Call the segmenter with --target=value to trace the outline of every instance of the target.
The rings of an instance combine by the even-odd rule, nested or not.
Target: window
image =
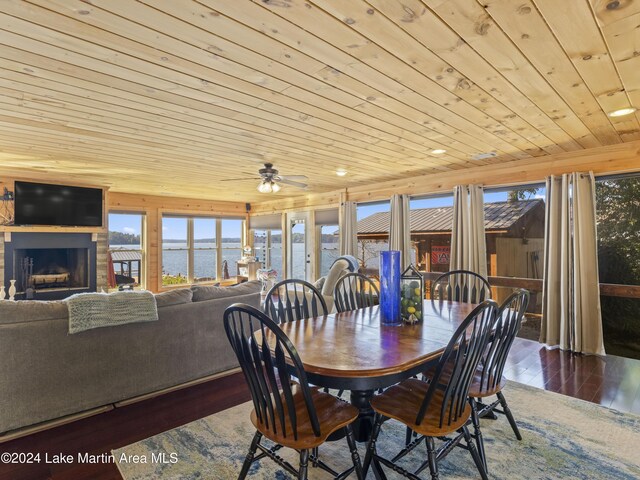
[[[282,219],[282,215],[278,214],[268,214],[266,215],[252,216],[250,219],[250,225],[253,232],[254,248],[256,259],[262,263],[262,268],[276,270],[278,281],[284,278],[283,271]]]
[[[194,274],[193,283],[215,280],[218,276],[217,271],[217,266],[216,219],[210,218],[193,218],[194,242],[193,267]]]
[[[307,266],[306,235],[306,219],[295,219],[290,221],[290,246],[288,270],[289,270],[289,278],[306,280]]]
[[[520,329],[519,336],[535,340],[539,339],[542,302],[542,282],[532,284],[526,279],[542,279],[543,272],[544,230],[545,207],[544,203],[545,191],[544,184],[484,190],[485,229],[487,252],[487,273],[492,279],[492,297],[501,304],[517,287],[527,288],[531,294],[527,318]],[[431,283],[439,273],[450,271],[450,247],[453,224],[453,194],[412,198],[410,203],[411,213],[411,235],[419,271],[430,272],[425,275],[427,296],[429,295]],[[508,280],[500,277],[510,277]]]
[[[109,231],[108,239],[111,256],[113,261],[116,285],[131,285],[144,287],[145,283],[144,275],[145,269],[144,233],[145,215],[136,213],[115,213],[109,213],[108,219]]]
[[[188,218],[173,217],[163,216],[162,223],[162,285],[168,285],[188,283],[190,278],[189,263]]]
[[[372,203],[358,204],[357,209],[358,231],[357,235],[358,239],[357,246],[358,246],[357,257],[361,266],[366,269],[371,269],[377,271],[379,268],[379,253],[384,250],[388,250],[389,247],[390,201]]]
[[[320,248],[319,250],[320,254],[319,263],[320,261],[319,273],[319,277],[327,275],[332,264],[339,256],[339,226],[337,225],[324,225],[320,226],[320,233],[319,238]]]
[[[236,219],[221,219],[221,226],[222,238],[221,243],[222,273],[223,279],[237,274],[236,262],[242,257],[242,235],[243,221]]]
[[[256,229],[254,232],[254,250],[256,258],[262,264],[261,268],[270,269],[274,269],[278,273],[277,277],[277,281],[282,279],[281,270],[282,272],[282,235],[280,229]]]
[[[237,271],[236,263],[242,255],[241,240],[243,225],[243,220],[237,219],[219,219],[207,217],[186,217],[166,215],[162,219],[162,285],[168,285],[194,283],[210,281],[220,278],[225,274],[222,267],[225,259],[228,265],[226,272],[230,276],[236,275]]]
[[[602,178],[596,181],[596,194],[599,278],[601,283],[612,284],[613,293],[620,296],[601,296],[601,306],[605,349],[608,354],[640,359],[640,298],[631,298],[629,289],[624,286],[640,286],[640,176],[634,176]]]
[[[453,195],[437,195],[426,197],[412,197],[410,201],[412,253],[412,263],[416,264],[419,271],[430,272],[445,272],[450,270],[449,262],[452,224],[453,220]]]
[[[281,230],[270,230],[269,257],[269,267],[275,269],[278,273],[275,281],[279,281],[284,278],[282,274],[283,270],[282,268],[283,262],[283,255],[282,234]]]
[[[487,271],[489,276],[498,278],[492,281],[492,297],[500,304],[518,287],[525,288],[530,291],[530,298],[525,320],[517,336],[538,341],[540,334],[542,303],[542,282],[535,284],[528,284],[527,279],[542,279],[544,266],[545,184],[529,185],[485,190],[484,198],[485,208],[485,224],[487,255]],[[510,286],[501,286],[503,277],[509,277]]]
[[[314,213],[314,219],[316,228],[315,233],[315,240],[316,244],[315,248],[316,278],[319,278],[328,274],[331,266],[340,255],[339,234],[339,208],[335,208],[324,210],[316,210]]]

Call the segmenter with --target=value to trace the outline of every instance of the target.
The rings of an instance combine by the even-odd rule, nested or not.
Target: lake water
[[[188,253],[186,249],[187,243],[172,243],[166,244],[168,248],[163,249],[162,262],[162,270],[164,274],[187,276]],[[194,252],[194,271],[195,277],[216,277],[216,256],[215,243],[197,243]],[[223,243],[222,260],[227,260],[230,277],[236,275],[237,271],[236,263],[242,256],[241,243]],[[306,259],[304,243],[293,243],[293,276],[297,278],[303,278]],[[333,262],[339,255],[337,243],[324,244],[321,259],[321,275],[325,275]],[[282,248],[273,248],[271,252],[272,264],[278,272],[278,279],[284,278],[281,271],[282,259]],[[133,250],[140,248],[136,245],[112,245],[111,249],[118,249]],[[258,260],[264,259],[264,255],[258,252]],[[139,273],[134,270],[132,276],[139,278]]]
[[[186,243],[170,243],[163,251],[163,273],[176,276],[179,274],[183,276],[187,275],[188,254],[186,248]],[[205,277],[216,278],[216,258],[215,243],[198,243],[194,252],[194,260],[195,276],[200,278]],[[367,242],[363,250],[362,243],[358,242],[358,258],[365,258],[365,265],[369,268],[377,268],[379,264],[379,252],[388,249],[388,244],[384,242]],[[222,259],[227,260],[229,275],[234,276],[237,272],[236,262],[242,257],[241,243],[223,242]],[[303,243],[293,243],[293,278],[304,278],[305,259],[305,248]],[[324,243],[321,255],[321,267],[320,276],[326,275],[332,263],[339,255],[337,243]],[[281,271],[282,259],[282,248],[272,248],[271,254],[273,266],[278,273],[278,281],[284,278]],[[119,249],[133,250],[140,247],[134,245],[112,245],[111,249]],[[264,253],[257,250],[258,260],[264,260]],[[133,276],[139,278],[138,272],[134,270]],[[412,249],[412,261],[415,254]]]

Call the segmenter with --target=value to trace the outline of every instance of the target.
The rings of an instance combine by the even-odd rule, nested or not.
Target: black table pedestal
[[[374,394],[375,390],[354,390],[350,392],[350,403],[358,409],[360,413],[353,425],[354,435],[355,440],[359,442],[366,442],[370,439],[373,428],[374,420],[374,411],[371,406],[370,401]]]

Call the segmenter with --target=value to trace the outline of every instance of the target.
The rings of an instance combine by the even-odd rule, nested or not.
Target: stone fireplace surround
[[[42,272],[42,264],[47,264],[46,257],[41,255],[40,249],[50,249],[52,263],[62,263],[61,259],[68,258],[77,273],[64,285],[55,286],[51,285],[47,288],[36,288],[35,300],[52,300],[65,298],[75,293],[107,290],[107,233],[10,232],[0,236],[0,237],[0,282],[8,289],[10,279],[20,279],[20,272],[14,272],[13,268],[21,269],[18,262],[20,255],[28,254],[34,257],[41,257],[34,266],[34,275],[38,265]],[[16,300],[23,300],[25,295],[16,295]],[[16,283],[19,292],[22,286]]]

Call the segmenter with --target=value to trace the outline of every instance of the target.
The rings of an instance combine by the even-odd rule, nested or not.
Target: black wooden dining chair
[[[491,299],[491,289],[490,285],[486,279],[480,275],[474,272],[465,270],[454,270],[445,273],[437,278],[433,283],[431,287],[431,298],[436,300],[445,301],[455,301],[467,303],[480,303],[487,299]]]
[[[494,411],[504,414],[507,418],[518,441],[522,438],[512,413],[502,392],[506,381],[503,374],[509,352],[513,344],[520,327],[529,302],[529,291],[521,289],[511,294],[501,305],[497,315],[497,323],[491,338],[472,381],[469,392],[469,401],[472,408],[472,421],[474,428],[474,436],[478,450],[486,470],[487,465],[482,434],[479,419],[485,416],[492,415]],[[486,405],[482,403],[481,399],[497,394],[497,400],[490,404]],[[498,405],[502,406],[502,410],[497,409]]]
[[[328,308],[323,296],[312,284],[303,280],[295,279],[290,279],[277,282],[267,293],[263,311],[278,323],[283,323],[308,318],[326,315],[328,314]]]
[[[379,303],[379,290],[373,281],[368,277],[359,273],[348,273],[339,279],[334,289],[334,299],[337,312],[349,311],[376,305]]]
[[[459,445],[470,452],[482,478],[487,479],[484,466],[467,427],[471,414],[471,407],[468,401],[468,391],[475,372],[485,350],[496,321],[497,304],[490,299],[475,307],[452,336],[440,359],[430,383],[415,378],[411,378],[389,388],[383,393],[372,398],[371,405],[376,413],[372,435],[368,445],[363,468],[365,474],[373,461],[379,469],[381,464],[408,478],[417,479],[417,475],[428,467],[433,479],[438,479],[438,463],[464,439],[466,445]],[[390,460],[377,454],[376,445],[383,421],[394,419],[403,423],[419,436]],[[427,458],[415,472],[410,472],[396,463],[424,440],[426,442]],[[456,436],[445,440],[443,445],[436,449],[434,439],[444,437],[457,432]]]
[[[251,394],[254,408],[249,416],[256,430],[238,478],[244,480],[252,463],[267,456],[299,479],[307,479],[308,460],[337,478],[344,478],[354,471],[358,479],[364,479],[351,425],[359,413],[355,407],[330,395],[310,387],[298,353],[289,339],[273,320],[256,308],[243,304],[233,304],[225,310],[224,321],[225,331],[238,360]],[[315,456],[316,448],[326,441],[328,436],[342,428],[348,444],[353,466],[339,474]],[[285,446],[299,451],[299,469],[277,455],[277,451]],[[260,444],[263,436],[275,443],[274,447],[268,448]],[[260,333],[260,341],[256,337],[256,332]],[[262,452],[256,457],[257,449]]]

